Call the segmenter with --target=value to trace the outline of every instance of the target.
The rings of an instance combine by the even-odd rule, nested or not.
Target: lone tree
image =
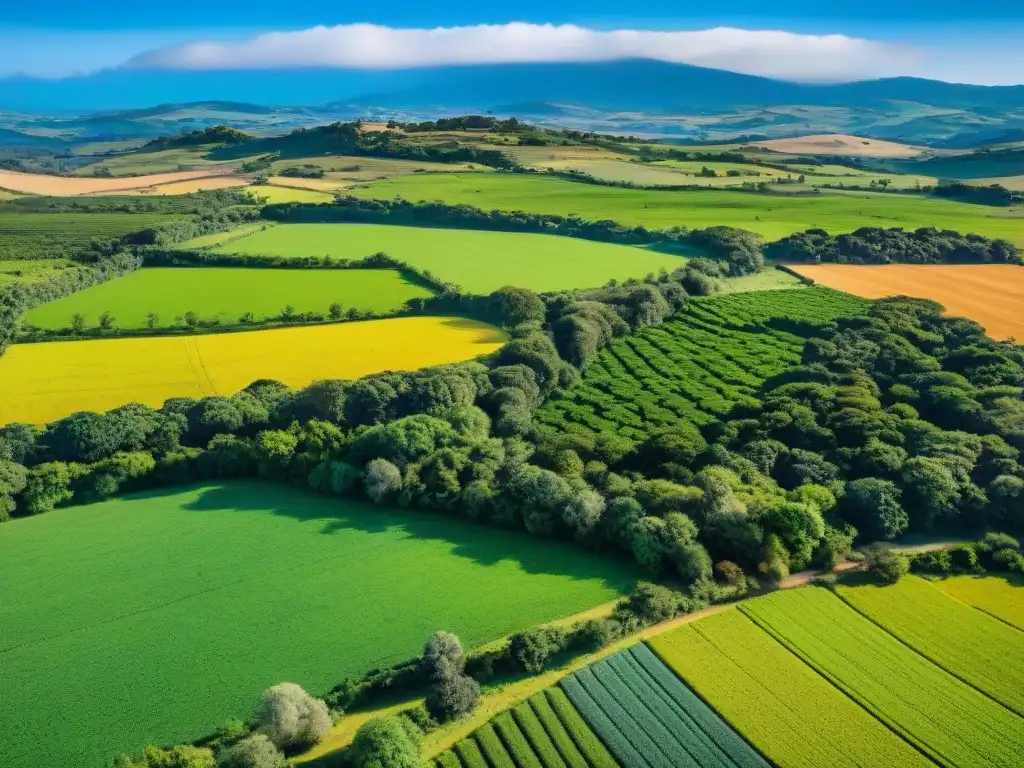
[[[99,328],[104,331],[113,330],[115,323],[115,318],[109,311],[105,311],[99,316],[98,320]]]
[[[399,716],[377,718],[366,723],[357,732],[349,751],[350,764],[356,768],[420,768],[422,764],[421,757],[422,732],[407,718]]]
[[[906,555],[891,548],[878,546],[870,548],[867,552],[865,561],[868,571],[878,576],[882,581],[892,584],[897,582],[910,571],[909,561]]]
[[[456,718],[471,711],[479,701],[480,693],[479,684],[464,672],[465,656],[459,639],[452,633],[440,631],[432,636],[425,646],[421,664],[424,675],[431,683],[426,699],[426,705],[431,714],[441,722]]]
[[[254,715],[257,730],[265,734],[276,747],[285,750],[296,751],[314,745],[333,724],[326,703],[311,696],[297,684],[285,682],[272,687],[265,691]]]
[[[381,504],[394,493],[401,489],[402,485],[401,473],[397,466],[385,459],[379,458],[369,461],[364,470],[364,483],[367,495],[377,504]]]
[[[344,315],[344,311],[342,306],[339,302],[334,302],[329,305],[328,316],[330,320],[337,321],[343,319]]]
[[[85,316],[81,313],[76,313],[72,315],[71,322],[71,329],[78,334],[84,330],[86,325]]]

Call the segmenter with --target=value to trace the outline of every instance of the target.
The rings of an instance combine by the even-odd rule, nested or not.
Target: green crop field
[[[560,689],[549,688],[512,709],[502,713],[449,750],[436,757],[436,768],[487,768],[488,763],[506,768],[619,768],[602,743],[586,724]]]
[[[775,764],[789,768],[816,768],[823,765],[853,768],[860,766],[932,766],[931,762],[768,635],[741,612],[730,610],[684,626],[649,641],[654,650],[725,719]]]
[[[159,214],[93,213],[11,213],[0,211],[0,259],[37,258],[55,255],[64,256],[68,248],[86,248],[91,240],[108,241],[170,221],[173,217]]]
[[[636,765],[636,751],[644,757],[640,765],[697,765],[707,768],[755,768],[767,765],[762,758],[691,691],[642,643],[602,660],[562,680],[561,685],[577,708],[620,763],[627,766]]]
[[[1019,577],[997,576],[957,576],[940,580],[935,583],[938,588],[960,601],[986,613],[1024,632],[1024,580]]]
[[[998,701],[1019,715],[1024,715],[1024,633],[949,597],[926,581],[916,577],[908,577],[891,586],[866,585],[851,587],[837,586],[837,594],[856,610],[945,670]]]
[[[28,325],[54,330],[70,328],[72,316],[79,313],[85,317],[86,327],[95,327],[102,312],[111,312],[118,328],[135,329],[147,327],[147,313],[158,315],[157,328],[182,324],[185,313],[195,312],[200,320],[234,324],[244,313],[252,313],[257,321],[278,316],[286,305],[291,305],[297,313],[316,312],[326,315],[331,304],[337,301],[342,307],[382,313],[397,309],[408,299],[433,295],[432,291],[395,270],[293,269],[268,269],[225,267],[150,267],[36,307],[26,314]]]
[[[608,601],[632,588],[636,575],[624,565],[562,544],[504,530],[466,524],[424,512],[394,512],[250,480],[147,493],[14,521],[0,526],[0,582],[5,585],[0,611],[3,694],[0,699],[3,764],[25,768],[101,768],[119,751],[137,751],[146,743],[176,743],[202,736],[233,716],[246,717],[263,688],[287,679],[321,695],[343,678],[414,657],[430,634],[441,628],[456,632],[468,647]]]
[[[550,235],[361,224],[287,224],[274,227],[214,248],[216,253],[244,253],[292,256],[330,256],[354,259],[382,252],[473,293],[486,294],[508,284],[543,291],[601,286],[611,279],[623,280],[681,266],[683,261],[681,257],[639,248]]]
[[[778,592],[742,603],[739,608],[772,636],[889,727],[940,765],[985,768],[1020,766],[1024,761],[1024,720],[991,699],[944,671],[853,610],[825,588],[808,587]]]
[[[686,311],[666,323],[617,340],[606,346],[587,368],[581,382],[567,392],[547,402],[537,411],[537,418],[549,431],[591,434],[609,430],[634,439],[643,439],[652,427],[670,425],[686,420],[704,426],[728,414],[737,403],[750,402],[765,379],[800,361],[805,338],[772,325],[777,320],[800,321],[820,326],[844,315],[856,314],[864,304],[863,300],[826,289],[816,288],[721,295],[692,301]]]
[[[242,225],[224,232],[219,232],[190,239],[174,245],[175,249],[184,250],[203,249],[222,244],[237,238],[243,237],[273,226],[272,222],[261,221],[256,223]]]
[[[600,186],[541,176],[517,174],[495,174],[477,175],[450,174],[425,177],[415,175],[380,181],[352,191],[356,196],[384,199],[400,196],[411,201],[440,201],[451,204],[467,204],[488,210],[497,209],[566,215],[573,213],[590,220],[612,219],[628,225],[641,225],[653,228],[680,226],[693,228],[727,225],[753,231],[771,240],[811,228],[821,228],[833,232],[849,232],[864,226],[916,228],[931,226],[1013,240],[1018,245],[1024,245],[1024,208],[997,208],[915,196],[865,192],[787,196],[726,190],[678,191],[641,190]]]

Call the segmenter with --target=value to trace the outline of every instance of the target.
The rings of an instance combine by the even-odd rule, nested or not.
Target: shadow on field
[[[523,532],[477,524],[462,518],[447,517],[433,512],[376,507],[367,503],[317,494],[309,491],[256,480],[237,480],[193,487],[199,496],[183,504],[182,509],[207,514],[262,513],[291,518],[302,523],[322,521],[321,535],[341,535],[351,531],[366,533],[400,532],[403,538],[443,542],[449,546],[449,554],[469,559],[485,567],[512,560],[525,574],[544,574],[600,581],[607,587],[626,592],[632,589],[640,575],[624,560],[612,555],[598,555],[561,542],[531,536]],[[138,494],[134,498],[154,498],[164,495],[181,493],[181,488]],[[381,546],[382,559],[401,558],[402,552],[395,547]]]
[[[442,324],[445,328],[450,328],[454,330],[462,330],[481,331],[485,328],[479,321],[458,317],[448,317],[443,319]],[[492,326],[486,326],[487,332],[474,342],[478,344],[502,344],[508,341],[508,336],[497,328]]]

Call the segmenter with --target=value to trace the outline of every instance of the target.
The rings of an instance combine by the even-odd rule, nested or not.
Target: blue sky
[[[375,4],[317,0],[215,0],[175,0],[173,4],[141,3],[136,0],[49,0],[45,3],[4,2],[0,15],[0,76],[19,72],[50,77],[84,73],[140,60],[148,66],[175,68],[245,68],[260,58],[285,66],[399,66],[473,62],[504,50],[512,60],[589,59],[608,49],[623,57],[648,50],[647,38],[628,42],[591,33],[586,41],[553,33],[518,50],[519,33],[488,33],[489,46],[473,45],[481,36],[472,30],[447,35],[441,51],[426,38],[359,34],[357,28],[316,35],[300,33],[310,27],[369,23],[392,29],[432,29],[515,22],[579,26],[592,33],[632,30],[675,33],[725,27],[754,31],[777,30],[795,34],[788,41],[747,35],[663,38],[652,47],[662,58],[723,67],[735,59],[737,71],[801,79],[847,79],[905,74],[988,84],[1024,83],[1024,2],[1007,0],[855,0],[838,16],[835,4],[812,0],[731,0],[727,3],[648,0],[641,5],[601,0],[560,0],[556,3],[482,3],[477,0],[396,0]],[[358,48],[365,39],[373,50],[338,59],[337,50]],[[278,40],[255,37],[275,32],[300,34]],[[417,51],[412,60],[405,50],[388,51],[388,46]]]

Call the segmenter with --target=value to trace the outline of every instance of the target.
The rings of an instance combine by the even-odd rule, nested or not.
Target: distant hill
[[[134,69],[107,70],[89,76],[59,80],[41,80],[19,76],[0,80],[0,108],[33,111],[127,109],[150,108],[153,102],[214,104],[230,98],[232,111],[244,104],[310,105],[342,102],[381,107],[412,108],[432,107],[475,108],[522,103],[577,104],[608,110],[640,109],[647,111],[718,110],[747,105],[875,106],[893,100],[957,109],[1012,109],[1024,107],[1024,86],[992,87],[954,84],[906,77],[833,85],[807,85],[688,65],[641,59],[577,63],[533,63],[435,67],[407,70],[358,70],[332,69],[217,71],[177,71]]]

